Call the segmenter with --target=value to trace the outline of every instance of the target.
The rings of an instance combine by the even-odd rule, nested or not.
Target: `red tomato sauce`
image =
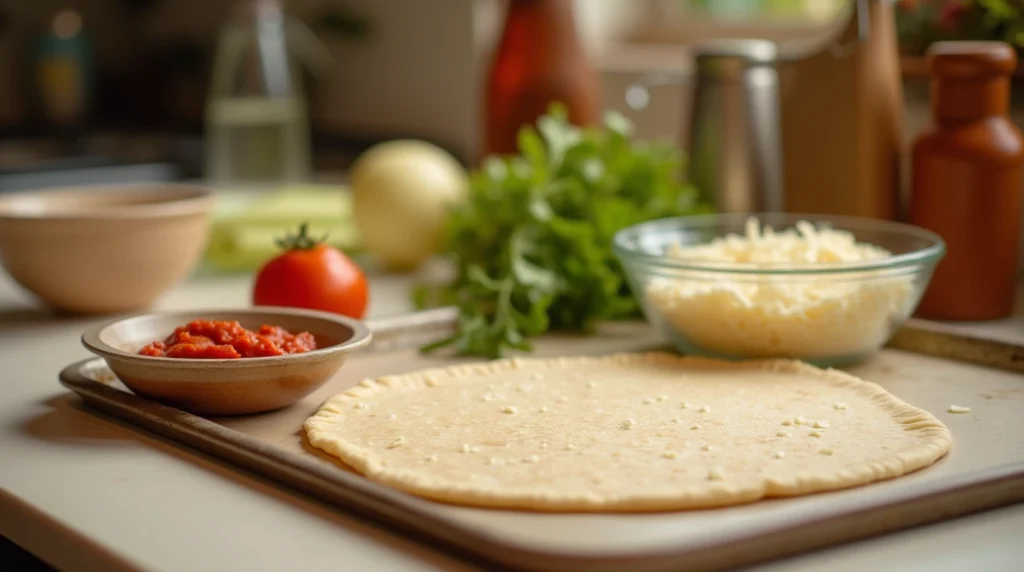
[[[237,321],[220,321],[196,320],[178,328],[163,341],[154,341],[140,350],[140,356],[198,359],[232,359],[275,356],[302,353],[317,349],[315,338],[308,332],[293,334],[278,326],[262,325],[257,332],[246,329]]]

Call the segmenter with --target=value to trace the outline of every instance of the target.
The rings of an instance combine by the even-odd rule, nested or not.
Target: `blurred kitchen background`
[[[216,68],[218,47],[230,42],[232,24],[244,19],[235,0],[1,0],[0,5],[0,190],[89,182],[196,179],[217,168],[209,162],[220,128],[203,117],[216,95],[211,86],[231,71]],[[302,64],[300,96],[308,107],[308,127],[313,178],[331,180],[339,175],[360,151],[385,138],[413,137],[435,142],[466,162],[474,161],[482,146],[483,90],[491,55],[501,34],[507,2],[496,0],[287,0],[281,5],[302,31],[289,35],[291,56]],[[686,129],[687,89],[683,84],[652,88],[649,106],[641,110],[629,109],[623,96],[630,84],[649,71],[689,71],[688,44],[714,37],[758,37],[788,42],[811,41],[824,45],[849,16],[854,0],[574,0],[576,27],[589,59],[600,75],[603,106],[621,111],[636,122],[638,138],[675,137]],[[930,40],[983,37],[991,31],[961,19],[963,1],[905,0],[893,3],[899,36],[906,120],[902,135],[908,142],[928,119],[927,76],[920,57]],[[1016,89],[1015,118],[1024,121],[1024,90]],[[1024,41],[1024,24],[1017,23],[1008,40]]]
[[[687,158],[693,163],[716,162],[715,173],[689,174],[698,189],[736,188],[750,196],[768,197],[784,186],[787,212],[905,219],[911,143],[930,122],[929,77],[924,52],[936,40],[1001,40],[1020,52],[1024,42],[1024,0],[0,0],[0,192],[73,185],[198,181],[217,190],[220,197],[202,269],[218,272],[250,272],[275,253],[274,237],[303,221],[331,234],[332,244],[356,254],[368,237],[354,226],[346,173],[360,154],[385,140],[416,139],[435,144],[472,170],[486,154],[515,152],[516,130],[545,111],[551,99],[567,99],[570,121],[594,123],[609,109],[633,121],[635,140],[667,139],[689,154],[698,137],[713,156]],[[776,41],[779,54],[759,73],[755,47],[739,48],[751,66],[749,78],[770,72],[772,87],[757,80],[743,88],[721,67],[714,82],[696,81],[694,54],[721,40],[742,38]],[[1024,73],[1015,74],[1011,117],[1024,126]],[[523,94],[507,78],[532,72],[544,88]],[[729,204],[715,199],[720,210],[782,210],[771,204]],[[702,105],[693,102],[696,84],[717,85]],[[253,201],[253,191],[281,191],[263,201]],[[705,118],[706,125],[690,126],[692,117]]]

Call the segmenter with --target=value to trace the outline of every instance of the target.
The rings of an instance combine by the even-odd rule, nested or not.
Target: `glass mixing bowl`
[[[825,368],[859,361],[883,347],[915,310],[945,249],[944,240],[930,231],[907,224],[872,219],[794,214],[749,214],[739,213],[668,218],[642,223],[621,230],[614,236],[614,249],[632,289],[650,323],[661,330],[681,353],[726,359],[782,358],[799,359]],[[750,217],[779,233],[805,220],[815,227],[851,232],[857,243],[868,243],[888,251],[892,256],[855,262],[803,263],[743,263],[680,259],[666,255],[671,247],[703,244],[728,235],[745,236]]]

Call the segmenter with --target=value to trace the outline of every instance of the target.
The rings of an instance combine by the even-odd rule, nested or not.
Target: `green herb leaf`
[[[442,285],[420,284],[411,293],[417,308],[454,304],[460,311],[455,335],[421,349],[428,351],[451,347],[457,354],[498,358],[508,351],[531,351],[529,339],[552,329],[591,332],[600,321],[637,317],[640,311],[610,245],[615,231],[645,220],[711,211],[698,202],[697,191],[680,179],[684,163],[677,149],[664,143],[644,143],[632,141],[633,126],[624,115],[609,112],[602,127],[585,129],[571,124],[563,106],[556,104],[534,126],[523,126],[518,135],[519,157],[488,157],[472,175],[469,200],[452,213],[446,225],[444,250],[455,262],[456,278]]]

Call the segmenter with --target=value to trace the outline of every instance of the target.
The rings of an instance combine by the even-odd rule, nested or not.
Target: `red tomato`
[[[308,237],[307,225],[303,223],[297,236],[290,236],[279,243],[286,251],[264,264],[257,274],[253,290],[253,304],[293,307],[326,311],[362,319],[368,303],[368,289],[367,280],[361,269],[347,256],[338,249]]]

